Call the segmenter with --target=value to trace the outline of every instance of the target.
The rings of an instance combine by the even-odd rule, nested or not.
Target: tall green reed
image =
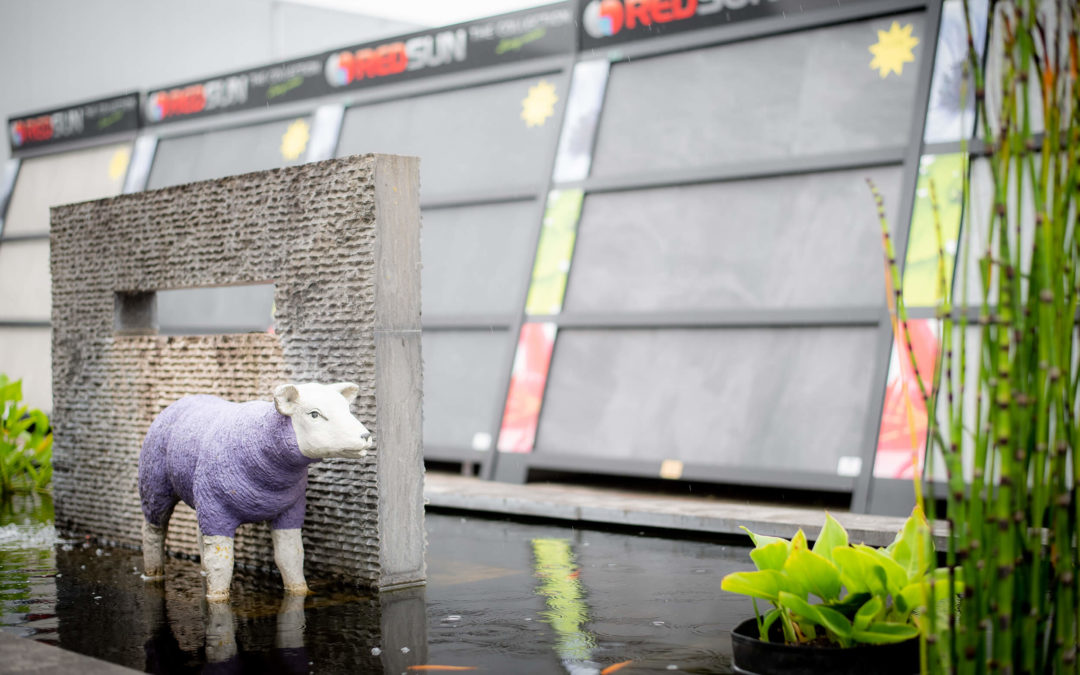
[[[969,1],[963,1],[968,37],[967,80],[973,84],[981,140],[978,156],[989,172],[991,204],[974,203],[970,166],[965,176],[959,292],[944,279],[944,252],[938,223],[941,361],[929,378],[915,368],[918,389],[928,412],[926,460],[916,493],[931,516],[938,501],[937,490],[944,484],[945,518],[950,531],[947,567],[959,565],[964,583],[956,610],[943,625],[936,625],[924,651],[924,671],[965,673],[1079,673],[1077,653],[1080,612],[1077,573],[1080,567],[1077,439],[1080,435],[1078,344],[1080,301],[1080,91],[1077,87],[1080,4],[1068,0],[992,2],[988,18],[988,69],[976,51]],[[906,316],[896,263],[886,238],[897,339],[906,333]],[[977,254],[978,299],[973,300],[967,272]],[[974,230],[984,209],[988,212],[984,231]],[[944,483],[933,472],[939,463],[945,470]]]

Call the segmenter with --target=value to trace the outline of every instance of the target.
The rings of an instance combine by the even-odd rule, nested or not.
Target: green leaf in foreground
[[[799,586],[807,592],[816,595],[825,602],[831,602],[838,599],[841,588],[840,572],[834,564],[820,555],[805,549],[794,549],[784,565],[784,572]]]
[[[822,556],[832,563],[832,550],[839,546],[847,546],[849,542],[847,533],[844,527],[834,518],[826,512],[826,521],[819,534],[813,546],[812,551]]]
[[[908,574],[902,566],[890,557],[888,553],[883,550],[879,550],[862,544],[855,546],[856,550],[863,552],[872,557],[885,572],[888,592],[893,595],[899,594],[901,590],[908,585],[909,579]]]
[[[926,573],[930,568],[934,558],[934,550],[929,526],[921,509],[916,506],[902,528],[897,534],[894,540],[886,549],[891,558],[904,570],[908,578],[917,579]]]
[[[782,570],[789,556],[789,546],[787,542],[783,541],[776,541],[754,549],[750,552],[750,556],[759,570]]]
[[[795,595],[782,591],[779,595],[779,605],[799,617],[828,630],[845,641],[852,636],[853,627],[850,621],[836,610],[820,605],[812,605]]]
[[[884,603],[880,597],[874,596],[856,612],[853,623],[855,631],[863,631],[867,629],[884,608]]]
[[[885,596],[888,592],[887,574],[885,570],[879,563],[875,556],[851,547],[839,547],[832,552],[834,560],[841,571],[842,582],[850,593],[869,593],[874,595]]]
[[[852,637],[857,641],[868,644],[890,644],[904,641],[917,637],[918,629],[915,625],[886,622],[877,622],[871,624],[867,629],[860,631],[853,631]]]
[[[780,572],[773,570],[761,570],[753,572],[737,572],[726,575],[721,582],[721,588],[726,591],[777,602],[779,592],[787,587],[787,581]]]
[[[753,532],[743,525],[739,527],[750,536],[755,546],[756,547],[760,548],[776,542],[783,542],[785,545],[790,546],[790,542],[782,538],[758,534]]]
[[[761,623],[760,630],[760,638],[762,641],[769,642],[768,634],[771,627],[780,617],[782,610],[775,608],[765,615]]]

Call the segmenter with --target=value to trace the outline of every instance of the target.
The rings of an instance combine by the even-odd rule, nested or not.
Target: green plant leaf
[[[932,538],[929,525],[920,507],[916,505],[911,514],[893,541],[886,550],[891,558],[903,569],[910,580],[921,578],[930,569],[935,558]]]
[[[915,610],[925,611],[929,596],[930,586],[932,582],[934,600],[939,604],[949,598],[949,583],[947,577],[936,578],[931,582],[926,580],[915,582],[908,585],[898,595],[894,596],[894,604],[898,612],[905,617]],[[962,594],[964,587],[963,581],[957,579],[954,583],[954,591],[957,595]],[[947,572],[946,568],[942,568],[939,572]],[[952,604],[946,601],[946,607]]]
[[[855,612],[853,627],[855,631],[862,631],[866,630],[885,607],[883,600],[879,596],[874,596]]]
[[[776,541],[754,549],[750,552],[750,556],[759,570],[782,570],[789,555],[789,544],[785,541]]]
[[[821,605],[812,605],[795,595],[782,591],[779,595],[779,605],[791,612],[801,622],[808,622],[827,629],[837,636],[846,640],[851,637],[853,629],[851,622],[840,613],[828,607]]]
[[[886,551],[860,544],[853,547],[858,551],[863,552],[872,557],[885,570],[888,592],[892,595],[897,595],[909,582],[908,572],[903,567],[890,557]]]
[[[887,574],[875,556],[869,554],[864,551],[850,547],[837,547],[833,552],[833,558],[841,573],[841,581],[850,593],[867,593],[884,597],[888,592]]]
[[[22,380],[12,380],[0,373],[0,497],[14,491],[33,490],[44,490],[52,480],[52,435],[47,416],[43,412],[20,405],[22,398]]]
[[[824,626],[844,641],[850,640],[853,634],[853,625],[849,619],[839,612],[829,607],[823,606],[817,606],[818,611],[822,618]]]
[[[9,418],[6,431],[9,436],[13,438],[17,438],[28,430],[33,424],[32,419],[25,414],[25,409],[13,412],[11,416],[13,419]]]
[[[726,575],[721,582],[721,589],[726,591],[777,602],[779,592],[787,588],[787,581],[780,572],[773,570],[761,570],[752,572],[737,572]]]
[[[852,636],[855,641],[868,644],[890,644],[904,641],[918,636],[918,629],[915,625],[887,622],[875,622],[864,630],[854,630]]]
[[[852,619],[858,610],[868,602],[873,596],[867,592],[854,593],[849,591],[842,600],[830,603],[827,603],[829,607],[838,611],[846,617]]]
[[[769,642],[768,634],[771,627],[781,615],[782,610],[775,608],[765,614],[760,627],[760,638],[762,641]]]
[[[798,584],[802,589],[817,596],[827,603],[838,599],[841,588],[840,570],[834,564],[822,556],[807,549],[800,549],[794,547],[787,559],[783,568],[784,573]]]
[[[759,548],[776,542],[783,542],[787,545],[791,545],[789,541],[781,538],[766,535],[756,534],[743,525],[739,527],[750,536],[755,546]]]
[[[21,380],[12,381],[8,380],[0,384],[0,404],[5,404],[9,402],[17,402],[22,400]],[[0,405],[0,409],[5,406]]]
[[[807,539],[802,529],[800,528],[792,539],[791,544],[793,550],[797,549],[808,550],[809,548]]]
[[[844,527],[826,511],[826,521],[822,528],[814,544],[812,551],[822,556],[832,562],[832,553],[833,549],[839,546],[847,546],[849,542],[847,533]]]

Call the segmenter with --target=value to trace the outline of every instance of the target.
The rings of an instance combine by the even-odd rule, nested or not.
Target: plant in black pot
[[[734,668],[740,673],[796,675],[800,673],[912,673],[920,671],[919,633],[928,634],[927,608],[934,597],[938,614],[950,611],[947,569],[935,569],[936,556],[928,523],[918,506],[888,547],[880,548],[850,543],[845,528],[830,515],[811,548],[802,529],[790,540],[749,533],[755,547],[750,554],[758,570],[728,574],[722,581],[722,589],[752,597],[756,614],[733,630]],[[757,600],[769,601],[773,608],[761,614]]]

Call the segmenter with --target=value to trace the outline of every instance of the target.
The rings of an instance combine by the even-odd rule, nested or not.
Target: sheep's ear
[[[359,390],[359,385],[349,382],[341,382],[330,385],[330,386],[339,393],[350,403],[354,401],[358,394]]]
[[[297,411],[297,403],[299,396],[298,388],[293,384],[283,384],[276,388],[274,394],[274,400],[276,408],[279,413],[290,416]]]

